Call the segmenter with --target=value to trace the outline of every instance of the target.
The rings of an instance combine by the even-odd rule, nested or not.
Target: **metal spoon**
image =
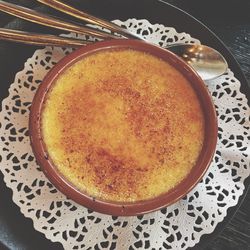
[[[178,44],[167,48],[186,61],[189,65],[193,67],[203,80],[208,80],[213,79],[225,73],[228,67],[227,63],[223,56],[216,50],[206,46],[202,45],[194,45]],[[79,20],[106,28],[127,38],[132,38],[146,41],[145,39],[125,29],[120,27],[115,24],[105,20],[99,18],[89,14],[81,10],[75,8],[65,3],[60,0],[36,0],[48,6],[64,13],[72,16]]]
[[[125,38],[132,38],[146,41],[145,39],[136,34],[122,28],[115,24],[96,17],[82,11],[76,9],[71,6],[64,3],[59,0],[37,0],[40,2],[83,21],[104,27],[114,32],[114,34],[108,33],[89,28],[59,19],[55,17],[51,16],[17,5],[6,2],[0,0],[0,11],[2,11],[29,21],[58,29],[74,32],[81,34],[85,34],[103,39],[122,38],[115,35],[116,32]],[[170,50],[183,59],[191,66],[193,67],[203,80],[207,80],[215,78],[226,72],[228,66],[226,61],[220,53],[214,49],[203,45],[195,45],[177,44],[179,45],[170,46],[166,48]],[[76,47],[89,42],[74,39],[70,40],[65,38],[48,35],[31,33],[27,32],[13,31],[5,29],[0,29],[0,40],[8,40],[37,45],[45,44],[59,46],[69,46]]]
[[[180,57],[188,63],[199,75],[203,80],[210,80],[216,78],[225,73],[228,67],[227,63],[223,56],[219,52],[212,48],[204,45],[198,45],[176,44],[166,48],[174,53]],[[17,31],[6,29],[0,28],[0,40],[6,40],[19,42],[27,44],[38,45],[46,45],[66,47],[78,47],[83,45],[89,43],[89,41],[85,41],[78,39],[69,38],[65,38],[57,36],[26,32]]]
[[[181,44],[177,44],[167,47],[167,49],[168,49],[180,57],[194,69],[203,80],[210,80],[216,78],[225,73],[228,67],[228,65],[224,57],[216,50],[210,47],[203,45],[195,45]]]

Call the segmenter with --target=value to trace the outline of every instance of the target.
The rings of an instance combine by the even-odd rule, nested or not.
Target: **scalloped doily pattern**
[[[31,58],[27,60],[22,71],[17,74],[14,82],[9,89],[9,95],[3,102],[0,117],[0,139],[1,162],[0,168],[3,173],[7,186],[13,190],[13,200],[20,208],[23,214],[33,220],[35,229],[45,234],[48,239],[61,242],[65,249],[178,249],[184,249],[195,245],[203,234],[211,233],[219,222],[226,216],[228,208],[236,205],[245,188],[243,182],[250,174],[249,162],[250,149],[249,144],[249,118],[250,112],[245,95],[240,92],[240,83],[230,70],[222,76],[207,83],[217,109],[219,124],[218,144],[214,159],[208,171],[202,180],[186,197],[174,204],[160,211],[137,217],[114,217],[97,213],[76,204],[57,191],[54,187],[45,177],[36,163],[30,145],[28,133],[28,126],[29,108],[36,90],[45,75],[70,49],[48,47],[37,50]],[[148,41],[163,46],[173,43],[200,43],[185,33],[178,33],[175,29],[156,24],[151,24],[146,20],[130,19],[124,22],[118,20],[114,22],[145,37]]]

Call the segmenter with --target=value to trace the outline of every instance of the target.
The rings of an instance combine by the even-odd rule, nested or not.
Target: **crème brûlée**
[[[83,192],[92,197],[103,200],[119,202],[132,202],[151,199],[167,192],[180,183],[190,172],[196,163],[202,148],[204,137],[204,115],[197,95],[189,81],[176,69],[168,63],[148,53],[130,49],[115,49],[107,51],[101,51],[84,57],[67,68],[57,79],[49,91],[43,104],[41,126],[43,141],[50,158],[63,177]]]

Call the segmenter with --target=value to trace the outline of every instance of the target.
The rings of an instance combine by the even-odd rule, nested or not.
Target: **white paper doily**
[[[0,116],[0,141],[1,163],[0,167],[6,183],[13,191],[13,200],[20,208],[23,214],[33,220],[35,229],[43,233],[49,240],[61,242],[65,249],[183,249],[194,246],[199,241],[201,236],[212,232],[220,221],[226,216],[228,208],[236,205],[244,189],[244,180],[250,175],[249,158],[250,153],[249,138],[249,118],[250,112],[245,95],[240,92],[240,83],[229,69],[225,75],[207,83],[217,109],[219,124],[219,138],[214,159],[207,173],[199,184],[183,199],[165,209],[142,216],[125,218],[121,217],[114,217],[93,212],[69,200],[62,194],[56,190],[43,174],[35,161],[30,145],[28,133],[28,126],[29,108],[36,90],[43,78],[50,68],[71,50],[47,47],[36,51],[32,57],[26,62],[22,71],[17,74],[14,82],[10,88],[8,97],[3,101]],[[115,21],[116,23],[142,35],[149,41],[163,46],[173,43],[199,43],[199,41],[192,38],[187,33],[177,33],[175,29],[156,24],[152,25],[146,20],[129,19],[125,22]]]

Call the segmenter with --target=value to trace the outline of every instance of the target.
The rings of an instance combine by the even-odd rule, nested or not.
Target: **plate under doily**
[[[36,163],[31,149],[28,134],[28,126],[29,108],[36,90],[48,70],[66,54],[70,52],[70,49],[47,47],[36,51],[32,57],[26,62],[23,70],[17,74],[14,83],[10,86],[9,95],[3,102],[0,118],[1,154],[1,168],[6,183],[13,191],[13,200],[20,208],[23,214],[33,220],[36,230],[43,232],[48,239],[61,242],[65,249],[86,249],[90,248],[101,249],[132,249],[139,248],[158,249],[162,248],[171,249],[184,249],[195,245],[203,234],[211,233],[219,222],[226,216],[228,208],[236,205],[244,189],[244,181],[250,173],[249,164],[249,116],[250,112],[245,95],[240,92],[240,83],[230,70],[225,74],[215,80],[207,82],[208,88],[212,95],[217,111],[219,123],[219,129],[217,149],[213,162],[201,182],[183,199],[169,207],[160,211],[141,216],[127,218],[104,215],[90,211],[69,200],[54,188],[52,184],[47,180]],[[174,43],[199,43],[198,40],[185,33],[178,33],[175,29],[156,24],[152,25],[146,20],[129,19],[125,22],[115,21],[117,23],[143,36],[149,41],[163,46]]]

